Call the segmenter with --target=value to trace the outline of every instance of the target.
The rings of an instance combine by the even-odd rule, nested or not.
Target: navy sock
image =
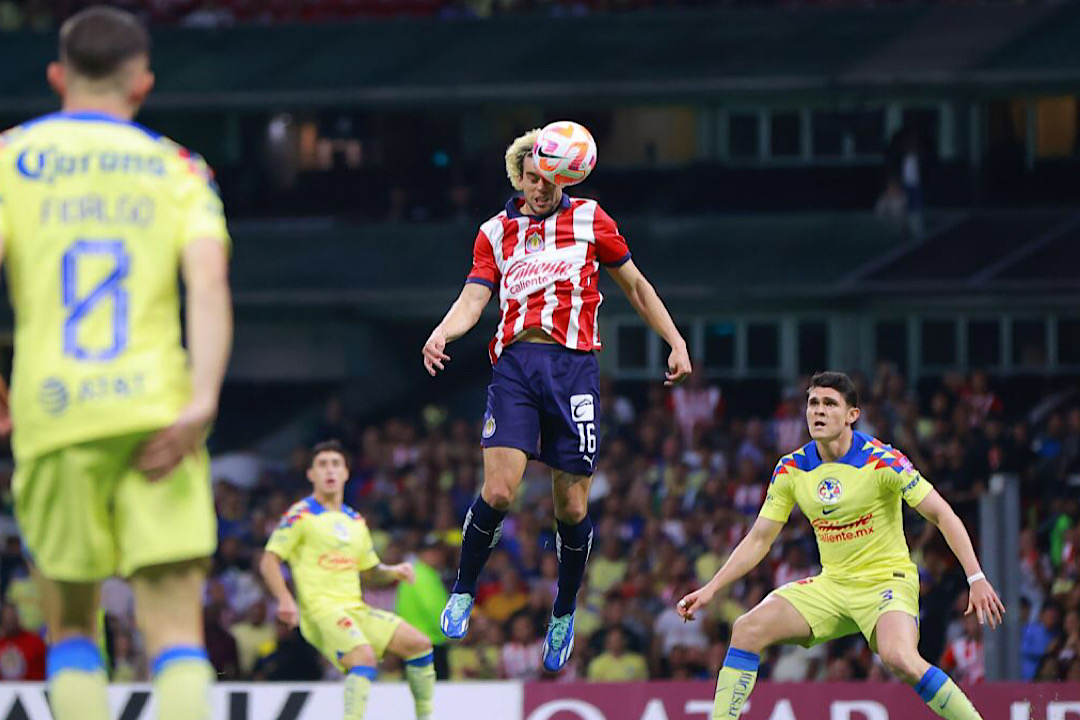
[[[576,608],[576,597],[581,586],[589,553],[592,545],[593,529],[590,517],[586,516],[579,524],[571,525],[558,520],[557,527],[556,549],[559,560],[558,591],[554,604],[553,613],[558,618],[570,613]]]
[[[478,577],[483,567],[501,536],[502,522],[507,513],[492,508],[482,497],[478,497],[467,513],[464,524],[460,563],[457,577],[452,593],[466,593],[475,596]]]

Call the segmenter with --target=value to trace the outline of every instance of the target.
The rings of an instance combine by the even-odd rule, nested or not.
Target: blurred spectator
[[[593,659],[588,666],[587,679],[596,682],[621,682],[647,680],[648,670],[645,659],[641,654],[627,651],[627,642],[624,630],[618,627],[607,630],[605,635],[604,652]]]
[[[697,372],[691,374],[689,379],[682,385],[675,387],[671,392],[671,399],[674,417],[686,445],[690,445],[698,432],[707,432],[712,429],[721,411],[721,389],[714,385],[706,387],[704,370],[705,362],[699,358],[696,362]]]
[[[938,665],[959,684],[965,684],[982,682],[985,678],[985,656],[982,635],[982,628],[975,613],[964,616],[963,635],[949,643]]]
[[[1021,676],[1023,680],[1028,681],[1035,679],[1040,670],[1040,666],[1052,644],[1057,638],[1059,633],[1060,609],[1054,602],[1048,602],[1042,608],[1037,619],[1029,623],[1023,630],[1021,645],[1022,659]]]
[[[452,681],[473,680],[492,680],[500,678],[501,670],[501,652],[503,638],[501,626],[478,613],[472,621],[470,631],[462,641],[451,645],[448,652],[449,677]]]
[[[239,658],[237,641],[224,625],[222,619],[222,609],[220,605],[214,604],[208,604],[204,611],[204,635],[207,654],[210,662],[216,671],[219,679],[226,680],[234,680],[239,678]]]
[[[261,598],[249,606],[243,619],[232,626],[231,633],[235,640],[240,677],[250,677],[260,656],[267,654],[272,650],[276,639],[276,630],[269,616],[267,599]]]
[[[304,641],[298,629],[291,629],[279,621],[275,623],[276,633],[276,644],[272,652],[256,661],[252,679],[259,681],[313,681],[322,679],[322,671],[317,651]]]
[[[21,627],[17,607],[9,602],[3,602],[0,606],[0,680],[9,681],[44,681],[45,677],[47,648],[41,637]]]
[[[532,619],[528,613],[521,612],[513,616],[510,621],[510,637],[503,645],[500,653],[501,675],[504,679],[517,680],[534,680],[539,677],[540,667],[537,661],[541,654],[542,642]]]

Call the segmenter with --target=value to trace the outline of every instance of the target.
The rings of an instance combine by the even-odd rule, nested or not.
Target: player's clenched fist
[[[677,604],[676,609],[678,614],[686,621],[694,620],[696,612],[702,609],[710,602],[714,595],[714,591],[707,585],[699,589],[684,596]]]
[[[288,597],[279,601],[276,617],[291,628],[296,627],[299,623],[299,614],[298,607],[295,601],[292,597]]]
[[[435,376],[438,370],[444,370],[444,362],[452,359],[445,353],[446,339],[445,334],[436,329],[427,340],[422,350],[424,366],[430,375]]]

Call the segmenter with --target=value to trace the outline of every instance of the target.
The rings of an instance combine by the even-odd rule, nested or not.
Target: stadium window
[[[907,371],[907,357],[908,339],[906,322],[899,320],[888,320],[875,323],[875,362],[892,362],[902,373]]]
[[[936,149],[938,146],[941,122],[939,108],[906,108],[903,112],[903,127],[916,133],[921,140],[925,143],[927,148]]]
[[[828,336],[826,323],[821,321],[805,321],[798,324],[798,373],[803,374],[811,374],[828,367]]]
[[[1047,342],[1046,323],[1040,319],[1022,319],[1013,321],[1012,330],[1012,358],[1014,365],[1025,367],[1040,367],[1045,365],[1047,361]]]
[[[843,126],[842,119],[839,113],[832,111],[817,111],[812,114],[812,152],[815,157],[841,157],[843,148]]]
[[[642,370],[648,368],[648,334],[644,325],[632,324],[620,324],[617,330],[617,340],[618,368],[626,370]]]
[[[999,320],[970,320],[967,326],[968,365],[973,368],[995,367],[1001,364],[1001,325]]]
[[[1077,101],[1072,96],[1041,98],[1035,103],[1036,141],[1036,155],[1041,158],[1064,157],[1072,156],[1076,147],[1077,131]]]
[[[1062,365],[1080,365],[1080,318],[1058,318],[1057,323],[1058,355],[1058,362]]]
[[[957,361],[957,343],[956,324],[954,320],[926,319],[921,321],[921,364],[928,366],[943,366],[954,365]]]
[[[729,150],[731,158],[750,159],[756,159],[759,155],[759,122],[757,114],[740,113],[731,115],[729,119]]]
[[[783,113],[772,113],[770,120],[770,156],[775,157],[797,157],[800,153],[800,138],[801,124],[799,115],[795,113],[785,112]]]
[[[853,140],[854,151],[857,156],[879,155],[883,154],[885,147],[885,118],[884,109],[859,111],[845,114],[845,122]]]
[[[779,330],[777,325],[772,323],[750,323],[747,328],[747,367],[752,370],[774,369],[779,366]]]
[[[704,339],[704,361],[706,369],[716,369],[729,370],[735,367],[737,326],[731,322],[709,323],[705,328]]]

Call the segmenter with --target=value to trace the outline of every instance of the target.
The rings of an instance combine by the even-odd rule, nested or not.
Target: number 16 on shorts
[[[595,423],[595,398],[590,394],[570,395],[570,404],[571,416],[577,428],[579,437],[579,452],[583,453],[584,458],[592,465],[597,446]]]

